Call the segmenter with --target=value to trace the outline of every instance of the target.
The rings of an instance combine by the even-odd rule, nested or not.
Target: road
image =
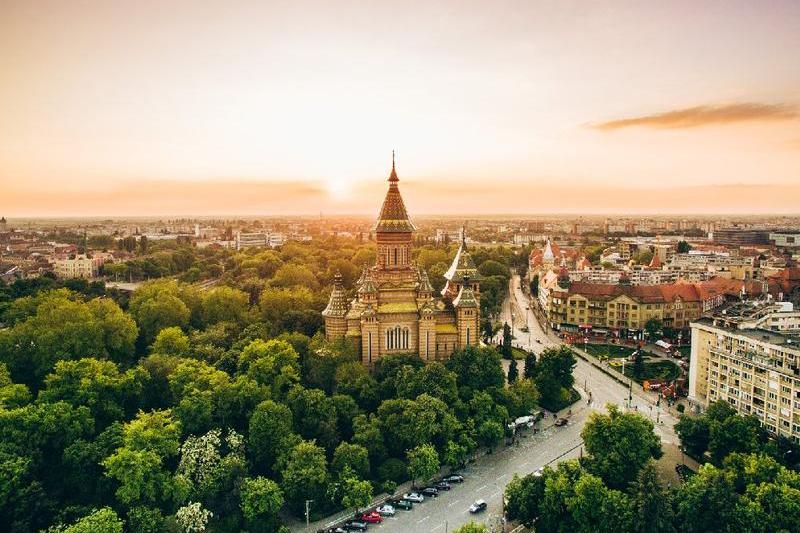
[[[498,525],[502,514],[502,496],[505,486],[515,474],[524,475],[548,464],[577,457],[582,453],[580,433],[590,413],[604,410],[607,403],[614,403],[624,407],[628,401],[629,389],[583,359],[578,358],[574,373],[576,387],[582,395],[582,400],[574,406],[567,426],[559,428],[552,426],[553,419],[549,417],[541,422],[546,425],[539,433],[525,435],[516,446],[498,448],[495,453],[481,457],[464,471],[465,483],[453,485],[453,489],[415,505],[412,511],[398,511],[396,516],[385,519],[382,524],[370,526],[369,530],[385,533],[447,533],[472,520],[489,525]],[[519,289],[519,276],[512,276],[509,288],[509,298],[503,303],[501,321],[511,323],[511,314],[514,309],[513,332],[515,345],[538,354],[546,348],[560,345],[560,340],[537,320],[533,311],[529,309],[529,298]],[[677,421],[654,405],[656,396],[644,392],[634,383],[630,408],[652,418],[656,424],[655,431],[664,443],[676,444],[678,440],[672,428]],[[469,515],[468,506],[477,499],[485,499],[488,505],[487,511],[478,515]],[[329,524],[324,520],[307,531],[313,531]],[[519,329],[527,325],[529,332]]]

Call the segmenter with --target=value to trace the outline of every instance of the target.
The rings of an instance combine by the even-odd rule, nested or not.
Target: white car
[[[469,508],[469,512],[472,514],[476,514],[486,510],[487,508],[487,503],[483,500],[476,500]]]
[[[415,492],[410,492],[412,493],[408,493],[404,494],[403,499],[417,503],[420,503],[424,501],[424,496],[420,494]]]
[[[385,505],[379,506],[376,510],[376,512],[382,516],[394,516],[395,514],[395,510],[393,506],[386,504]]]
[[[533,476],[536,477],[541,477],[543,474],[544,469],[542,468],[538,468],[533,472]]]

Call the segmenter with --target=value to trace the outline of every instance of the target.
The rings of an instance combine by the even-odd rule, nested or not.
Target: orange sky
[[[12,216],[216,214],[374,213],[382,199],[392,148],[397,150],[401,187],[412,213],[543,213],[796,212],[800,199],[800,9],[798,2],[396,2],[6,1],[0,20],[0,214]]]

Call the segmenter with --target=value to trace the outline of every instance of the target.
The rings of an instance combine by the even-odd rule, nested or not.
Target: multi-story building
[[[731,246],[766,245],[770,244],[770,232],[765,229],[748,229],[733,227],[735,228],[722,228],[716,229],[713,233],[713,239],[715,243]]]
[[[774,243],[774,245],[780,248],[795,248],[800,247],[800,232],[777,232],[769,234],[769,240]]]
[[[99,266],[94,259],[83,254],[68,258],[53,260],[53,271],[58,278],[65,279],[72,279],[77,278],[86,279],[90,279],[97,276]]]
[[[237,232],[235,235],[235,244],[236,250],[239,250],[247,248],[258,247],[264,248],[269,246],[270,240],[270,235],[267,233],[257,232],[259,233],[251,233]]]
[[[356,297],[348,302],[341,276],[337,276],[328,304],[323,313],[327,338],[331,339],[344,337],[352,341],[365,365],[371,366],[383,355],[401,353],[417,353],[424,361],[447,360],[456,349],[478,344],[480,335],[480,277],[463,237],[455,258],[445,275],[446,283],[440,297],[435,296],[426,271],[412,262],[413,233],[417,230],[409,218],[398,187],[399,180],[393,162],[388,191],[373,229],[377,246],[376,265],[364,270],[355,287]]]
[[[691,323],[692,337],[689,379],[689,400],[695,409],[703,410],[713,401],[726,401],[741,414],[755,416],[770,432],[788,437],[800,443],[800,318],[800,314],[788,303],[775,304],[767,300],[755,302],[743,302],[725,308]]]
[[[658,285],[632,285],[625,274],[617,284],[601,283],[571,282],[566,271],[562,270],[556,287],[549,291],[544,310],[550,324],[555,329],[566,329],[591,328],[636,337],[640,336],[648,320],[657,319],[666,327],[678,330],[687,329],[691,321],[697,319],[703,314],[725,303],[728,298],[738,298],[744,287],[745,291],[754,289],[739,281],[717,278],[703,282],[681,282]]]

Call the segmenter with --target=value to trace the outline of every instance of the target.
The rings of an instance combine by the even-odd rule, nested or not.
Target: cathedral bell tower
[[[412,266],[411,259],[412,235],[416,228],[409,219],[398,185],[399,180],[396,171],[393,151],[392,169],[389,179],[389,187],[378,218],[373,228],[376,233],[377,252],[376,263],[376,269],[387,271],[409,270]]]

